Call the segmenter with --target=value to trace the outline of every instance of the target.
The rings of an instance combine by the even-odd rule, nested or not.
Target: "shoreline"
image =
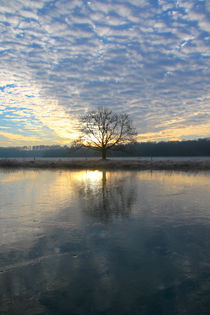
[[[145,158],[141,157],[136,159],[128,158],[118,158],[103,160],[99,158],[87,158],[89,159],[81,158],[39,158],[35,159],[15,158],[0,158],[0,169],[11,168],[24,168],[53,169],[73,169],[77,170],[79,169],[102,170],[210,170],[210,157],[200,158],[195,157],[191,158],[183,157],[177,157],[169,158],[171,157],[157,158],[159,157],[151,158]]]

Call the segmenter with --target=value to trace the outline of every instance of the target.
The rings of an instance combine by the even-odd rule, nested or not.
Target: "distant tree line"
[[[206,139],[191,140],[179,141],[157,142],[152,142],[136,143],[120,145],[115,146],[112,150],[107,153],[107,157],[159,157],[163,156],[167,157],[172,156],[210,156],[210,138],[204,138]],[[41,145],[43,146],[21,147],[0,147],[0,158],[13,158],[17,157],[24,158],[55,157],[99,157],[101,156],[100,152],[94,151],[87,148],[75,148],[75,146],[61,146],[57,145],[49,146]]]
[[[205,139],[178,141],[158,142],[159,143],[154,142],[136,143],[134,146],[134,150],[138,156],[193,156],[210,156],[210,137]]]

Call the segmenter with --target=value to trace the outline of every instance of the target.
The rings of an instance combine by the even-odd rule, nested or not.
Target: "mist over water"
[[[148,171],[138,172],[43,170],[0,170],[0,314],[10,315],[65,314],[106,314],[110,315],[139,314],[147,315],[190,314],[208,314],[210,307],[210,253],[209,249],[210,229],[210,172],[152,172]]]

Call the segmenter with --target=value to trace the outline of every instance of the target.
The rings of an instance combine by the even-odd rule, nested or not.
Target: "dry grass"
[[[26,159],[16,158],[18,159],[0,159],[0,168],[56,168],[79,169],[90,169],[101,170],[105,169],[110,170],[117,170],[115,169],[124,170],[167,170],[210,170],[210,157],[208,158],[152,158],[154,159],[144,158],[128,159],[122,158],[108,159],[104,161],[100,159],[68,158],[57,158],[47,159],[49,158]]]

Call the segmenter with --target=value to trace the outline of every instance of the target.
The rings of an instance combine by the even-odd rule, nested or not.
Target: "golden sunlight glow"
[[[96,185],[100,184],[103,176],[103,172],[101,171],[91,171],[85,170],[87,171],[83,171],[77,172],[74,174],[74,178],[77,182],[81,182],[88,183],[90,185]]]
[[[68,144],[79,136],[78,127],[78,121],[76,117],[71,114],[71,110],[67,113],[66,108],[59,104],[56,98],[47,97],[41,93],[42,87],[36,82],[25,77],[15,76],[7,70],[4,71],[2,71],[1,84],[5,86],[9,85],[13,87],[8,87],[5,93],[0,93],[0,102],[1,98],[4,105],[4,111],[6,107],[8,111],[8,117],[15,125],[15,130],[19,128],[19,132],[14,131],[3,132],[3,130],[0,131],[0,135],[4,137],[10,145],[27,145],[50,144],[56,143],[61,144]],[[20,130],[24,132],[24,134],[20,134]],[[12,116],[10,118],[10,112],[12,112]],[[5,142],[3,138],[2,145]],[[30,135],[26,134],[30,131]],[[21,127],[23,123],[24,128]]]
[[[26,141],[31,143],[36,142],[36,143],[40,141],[40,138],[35,136],[24,136],[19,134],[15,134],[7,132],[0,131],[0,135],[1,135],[8,139],[9,140],[13,140],[21,143],[22,142],[26,142]]]
[[[138,134],[137,139],[137,141],[141,142],[152,141],[159,141],[166,140],[164,141],[173,140],[181,140],[185,137],[193,138],[194,137],[209,137],[210,123],[206,123],[201,126],[199,125],[192,126],[194,125],[179,128],[177,127],[171,128],[167,128],[167,124],[166,123],[166,128],[160,131],[154,132],[150,132],[146,133]],[[162,127],[164,128],[163,124]]]
[[[83,174],[83,180],[95,182],[100,181],[102,177],[102,172],[100,171],[85,171]]]
[[[58,144],[62,145],[69,144],[79,137],[80,134],[79,129],[80,125],[77,114],[75,112],[75,105],[73,101],[68,104],[68,108],[59,103],[56,97],[49,97],[42,93],[42,86],[25,75],[14,76],[13,73],[6,69],[2,71],[1,82],[3,86],[8,86],[3,94],[0,90],[0,100],[2,103],[1,107],[4,113],[8,109],[6,118],[15,124],[11,132],[10,128],[2,126],[0,130],[1,141],[0,145],[19,145]],[[137,142],[156,141],[181,140],[185,138],[209,137],[210,123],[204,123],[201,125],[189,125],[187,122],[189,118],[184,116],[170,119],[155,124],[151,132],[146,132],[143,130],[137,135]],[[84,112],[89,108],[86,103],[83,109],[79,108]],[[190,116],[198,116],[200,112],[195,112]],[[93,136],[92,140],[97,142]]]
[[[28,197],[28,203],[31,206],[21,210],[21,215],[25,214],[29,211],[34,211],[38,216],[38,212],[43,214],[49,212],[52,214],[59,211],[60,207],[64,207],[69,206],[69,202],[79,186],[82,185],[84,188],[88,186],[91,187],[101,186],[102,183],[103,173],[102,171],[65,171],[53,172],[45,170],[45,171],[40,172],[29,170],[26,172],[22,171],[1,173],[0,183],[5,184],[18,181],[22,181],[25,188],[23,192],[23,197],[27,199]],[[36,203],[33,203],[33,198],[31,199],[32,194],[34,194],[34,191],[37,192],[36,199]],[[48,201],[49,207],[45,208],[46,200]],[[39,206],[39,210],[37,210],[37,203]]]

